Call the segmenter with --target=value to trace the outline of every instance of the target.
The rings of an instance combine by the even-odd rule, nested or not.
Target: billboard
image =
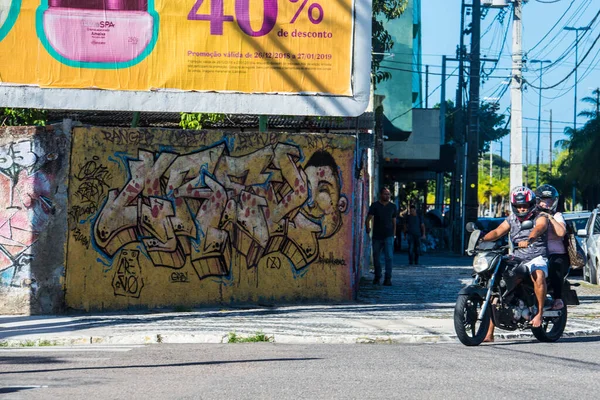
[[[370,33],[370,1],[346,0],[327,2],[319,0],[0,0],[0,106],[147,111],[185,111],[275,114],[357,115],[366,107],[369,95]]]

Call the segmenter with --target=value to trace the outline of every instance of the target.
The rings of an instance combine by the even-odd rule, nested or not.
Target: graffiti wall
[[[12,314],[47,313],[59,311],[64,303],[63,279],[64,269],[64,246],[66,238],[66,189],[68,138],[59,128],[0,127],[0,314]]]
[[[161,130],[78,128],[73,131],[73,140],[69,186],[69,227],[66,278],[66,300],[69,307],[86,310],[121,309],[129,307],[157,307],[252,303],[265,304],[317,300],[352,300],[353,275],[352,270],[354,250],[352,215],[355,161],[355,138],[350,136],[321,134],[237,133]]]

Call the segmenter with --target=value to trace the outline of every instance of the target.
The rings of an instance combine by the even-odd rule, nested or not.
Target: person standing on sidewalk
[[[426,235],[425,230],[425,226],[421,216],[417,214],[416,208],[414,205],[410,205],[409,212],[405,222],[405,233],[408,243],[408,250],[409,264],[413,264],[417,265],[418,263],[421,246],[421,239],[425,239]]]
[[[391,286],[392,264],[394,240],[396,229],[396,218],[398,213],[396,205],[390,201],[391,194],[389,189],[385,187],[380,190],[379,200],[371,204],[369,210],[366,220],[366,231],[369,235],[371,231],[371,222],[373,222],[372,246],[375,275],[373,284],[378,285],[380,282],[382,270],[380,261],[382,249],[383,250],[385,261],[385,273],[384,286]]]

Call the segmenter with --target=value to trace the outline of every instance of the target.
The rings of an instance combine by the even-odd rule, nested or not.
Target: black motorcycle
[[[571,288],[571,284],[565,277],[563,292],[564,307],[559,310],[551,310],[552,299],[547,298],[544,307],[542,326],[535,328],[530,325],[530,321],[538,312],[533,283],[528,270],[522,261],[508,254],[511,244],[505,245],[500,241],[492,242],[481,242],[482,232],[475,229],[474,223],[469,223],[466,228],[471,233],[466,254],[473,256],[474,281],[459,292],[454,314],[454,324],[456,333],[460,341],[466,346],[477,346],[483,342],[492,320],[497,328],[511,331],[531,329],[534,336],[541,342],[556,342],[562,335],[567,322],[567,305],[575,305],[579,304],[576,292]],[[525,221],[520,229],[531,229],[534,224],[530,221]],[[552,289],[548,286],[550,295]]]

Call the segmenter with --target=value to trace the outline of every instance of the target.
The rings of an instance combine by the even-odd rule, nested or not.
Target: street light
[[[535,59],[530,61],[532,63],[539,63],[540,78],[540,82],[538,111],[538,122],[537,141],[537,145],[536,168],[536,187],[540,186],[539,185],[539,172],[540,150],[541,145],[540,140],[541,132],[540,134],[541,124],[541,115],[542,93],[542,86],[543,68],[543,64],[552,62],[549,60],[539,60]]]
[[[577,92],[578,72],[577,74],[578,68],[578,53],[579,31],[586,31],[591,30],[589,26],[585,27],[565,27],[562,29],[569,31],[575,31],[576,35],[575,46],[575,66],[574,72],[575,76],[574,97],[574,123],[573,127],[574,131],[576,130],[577,122],[576,123],[577,115]]]

